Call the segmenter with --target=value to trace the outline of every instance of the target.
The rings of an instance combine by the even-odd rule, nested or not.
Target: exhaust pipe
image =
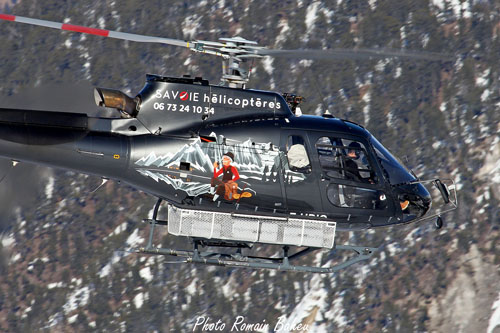
[[[122,92],[118,90],[104,88],[100,88],[96,87],[94,90],[94,95],[95,101],[98,106],[101,106],[118,109],[124,116],[128,118],[133,117],[135,118],[138,114],[140,106],[140,100],[139,96],[132,98]]]

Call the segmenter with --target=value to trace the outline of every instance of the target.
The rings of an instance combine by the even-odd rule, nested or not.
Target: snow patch
[[[487,69],[484,71],[477,77],[475,82],[477,87],[486,87],[489,83],[488,76],[489,76],[491,71],[490,69]]]
[[[399,65],[396,69],[394,77],[395,79],[399,78],[402,74],[402,69]]]
[[[23,319],[27,317],[29,312],[33,311],[32,310],[32,307],[30,306],[26,308],[23,313],[21,317]]]
[[[12,257],[10,261],[12,262],[10,263],[14,263],[18,261],[21,257],[20,253],[18,253]]]
[[[305,18],[305,22],[307,31],[307,34],[311,33],[314,27],[314,22],[316,21],[318,8],[320,4],[318,1],[312,3],[312,4],[308,6]]]
[[[441,112],[445,112],[446,111],[446,107],[447,103],[446,102],[442,102],[439,108],[439,109]]]
[[[327,302],[328,292],[325,288],[323,276],[318,275],[314,275],[306,287],[306,294],[292,312],[288,318],[282,320],[284,327],[295,327],[299,324],[308,325],[305,331],[312,332],[326,332],[324,325],[318,323],[325,320],[335,322],[339,329],[346,325],[347,321],[343,313],[343,308],[342,306],[343,298],[342,294],[335,296],[332,303]],[[331,279],[330,284],[332,289],[335,288],[335,281]],[[284,332],[282,329],[275,332]],[[325,266],[330,265],[329,261]]]
[[[375,70],[379,72],[383,72],[385,70],[385,66],[390,63],[390,60],[388,59],[382,59],[384,60],[379,60],[375,66]]]
[[[6,238],[4,234],[1,239],[2,247],[9,247],[13,244],[15,243],[15,239],[13,234],[11,232]]]
[[[405,30],[405,26],[402,26],[400,29],[400,38],[402,42],[403,46],[404,45],[407,43],[406,39],[407,35]]]
[[[332,24],[332,18],[335,13],[333,10],[329,10],[326,8],[322,8],[321,11],[326,18],[327,18],[327,22],[330,24]],[[327,32],[329,33],[333,30],[331,29]]]
[[[26,226],[26,220],[22,220],[19,226],[19,233],[20,235],[24,235],[26,231],[25,231],[24,227]],[[17,216],[19,217],[18,220],[18,222],[20,218],[20,214]]]
[[[123,223],[116,227],[113,232],[112,232],[107,236],[103,238],[103,240],[107,240],[109,238],[113,236],[118,235],[126,230],[127,224],[127,222],[123,222]]]
[[[354,277],[355,277],[356,283],[356,287],[360,289],[363,284],[364,280],[368,275],[368,274],[370,271],[370,266],[368,265],[363,265],[361,266],[360,266],[357,272]]]
[[[450,8],[455,17],[459,18],[461,17],[466,18],[470,18],[472,15],[469,1],[453,0],[431,0],[429,5],[436,7],[442,12],[447,4],[449,10]]]
[[[192,15],[185,18],[182,24],[183,29],[182,27],[183,33],[184,35],[191,38],[191,39],[195,38],[197,31],[200,26],[200,22],[202,17],[197,17],[196,15]]]
[[[230,279],[227,283],[223,284],[221,289],[223,294],[227,300],[233,297],[234,293],[234,291],[231,285],[231,281]],[[271,291],[270,292],[271,294]]]
[[[325,315],[326,318],[331,320],[335,322],[338,328],[340,328],[344,327],[347,323],[347,319],[343,314],[343,308],[342,304],[343,300],[343,297],[336,297],[331,308]]]
[[[481,178],[486,178],[490,181],[494,183],[500,184],[500,144],[497,137],[492,144],[490,149],[491,153],[486,156],[483,167],[479,171],[478,176]]]
[[[390,110],[387,115],[387,119],[386,123],[388,128],[392,128],[395,127],[394,122],[395,117],[394,116],[393,112]]]
[[[410,232],[405,238],[404,240],[407,244],[408,247],[412,247],[415,243],[416,239],[420,238],[421,231],[420,228],[416,228]]]
[[[144,303],[144,301],[148,299],[148,293],[143,293],[141,292],[134,297],[133,301],[134,305],[137,309],[141,308]]]
[[[492,315],[489,321],[489,324],[487,329],[487,333],[493,333],[493,332],[496,327],[500,327],[500,293],[499,293],[497,301],[493,303],[492,309],[493,311]]]
[[[51,200],[53,196],[55,180],[53,176],[49,176],[47,183],[45,187],[45,194],[48,200]]]
[[[323,285],[323,280],[319,275],[315,275],[311,280],[310,285],[310,289],[300,302],[295,308],[290,315],[284,322],[284,327],[295,327],[301,323],[316,310],[316,317],[318,316],[321,310],[326,304],[326,298],[328,294]],[[280,330],[275,331],[278,332],[284,332],[286,331]],[[317,321],[313,319],[313,322]],[[310,331],[315,331],[314,329]]]
[[[196,286],[198,279],[199,278],[194,278],[190,284],[186,287],[186,292],[190,295],[194,295],[196,291]]]
[[[64,208],[66,207],[67,203],[66,199],[64,199],[57,203],[56,207],[57,207],[54,213],[54,216],[56,219],[62,216],[67,214],[68,213],[64,212]]]
[[[363,107],[364,123],[365,125],[368,124],[368,123],[370,119],[370,112],[371,106],[370,108],[371,98],[371,92],[369,89],[364,95],[362,98],[362,100],[367,104]]]
[[[424,34],[422,37],[422,44],[423,48],[426,48],[428,43],[430,39],[430,38],[429,34]]]
[[[97,23],[100,29],[105,29],[105,21],[104,17],[100,16],[102,17],[100,17],[97,19]]]
[[[481,95],[481,97],[480,97],[482,102],[484,102],[488,99],[491,94],[491,91],[489,89],[485,89]]]
[[[306,68],[307,67],[311,67],[312,63],[313,65],[313,60],[303,59],[299,61],[299,64],[304,67]]]
[[[276,43],[277,45],[280,44],[286,40],[287,34],[290,29],[290,27],[287,20],[283,18],[279,21],[278,27],[280,30],[280,32],[276,39]]]
[[[56,282],[48,284],[47,287],[49,289],[60,288],[64,286],[63,282],[61,280],[60,282]]]
[[[272,74],[274,70],[272,63],[273,65],[274,58],[270,57],[266,57],[260,62],[262,62],[264,69],[269,75],[273,75]]]
[[[142,268],[139,272],[139,275],[147,282],[148,282],[152,281],[153,277],[150,267],[144,267],[146,268]]]
[[[72,284],[76,284],[76,286],[80,286],[81,285],[83,281],[82,278],[76,279],[77,278],[72,278],[71,281]]]
[[[68,318],[68,320],[67,320],[69,324],[71,324],[75,323],[78,318],[78,314],[76,314]]]
[[[139,234],[139,229],[135,229],[133,233],[127,238],[126,244],[130,247],[134,247],[144,242],[144,238],[140,237]]]
[[[106,276],[110,273],[112,265],[118,262],[121,258],[129,254],[127,253],[119,252],[115,251],[110,261],[100,270],[98,274],[100,278],[102,278]]]
[[[389,252],[390,256],[394,256],[396,254],[401,251],[399,244],[391,243],[387,245],[387,249]]]
[[[60,312],[58,312],[49,317],[48,321],[47,326],[43,327],[44,328],[48,328],[52,327],[56,325],[62,321],[62,316]]]
[[[30,262],[28,264],[27,270],[30,271],[34,269],[34,264],[40,261],[44,263],[50,262],[48,261],[50,260],[46,257],[42,257],[44,258],[36,258]]]
[[[437,141],[433,143],[432,146],[433,149],[436,150],[443,145],[441,141]]]
[[[89,299],[90,293],[90,289],[87,285],[85,287],[77,289],[68,297],[68,300],[63,306],[64,313],[67,314],[75,310],[79,307],[83,307],[83,306],[87,305]]]

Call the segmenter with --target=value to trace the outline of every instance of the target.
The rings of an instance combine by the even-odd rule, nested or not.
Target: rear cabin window
[[[321,168],[327,177],[348,180],[360,183],[373,184],[377,183],[378,181],[373,168],[370,163],[366,153],[366,147],[361,142],[344,138],[328,137],[320,137],[315,144],[317,151]]]

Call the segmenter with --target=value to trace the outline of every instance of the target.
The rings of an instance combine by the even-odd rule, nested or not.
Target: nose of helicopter
[[[428,190],[422,184],[418,183],[411,184],[407,184],[401,185],[397,188],[398,196],[402,212],[403,212],[405,220],[409,220],[421,217],[425,215],[429,210],[431,208],[432,202],[431,196]]]

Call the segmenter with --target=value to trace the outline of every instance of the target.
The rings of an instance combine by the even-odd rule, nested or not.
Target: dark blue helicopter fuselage
[[[406,223],[424,215],[430,209],[431,201],[429,193],[371,134],[360,125],[336,118],[315,116],[295,116],[281,95],[275,93],[211,86],[205,81],[148,76],[148,81],[138,96],[137,116],[121,119],[90,118],[83,114],[0,109],[0,155],[12,159],[49,165],[122,181],[180,207],[188,209],[275,216],[300,216],[306,218],[336,221],[338,230],[352,230]]]

